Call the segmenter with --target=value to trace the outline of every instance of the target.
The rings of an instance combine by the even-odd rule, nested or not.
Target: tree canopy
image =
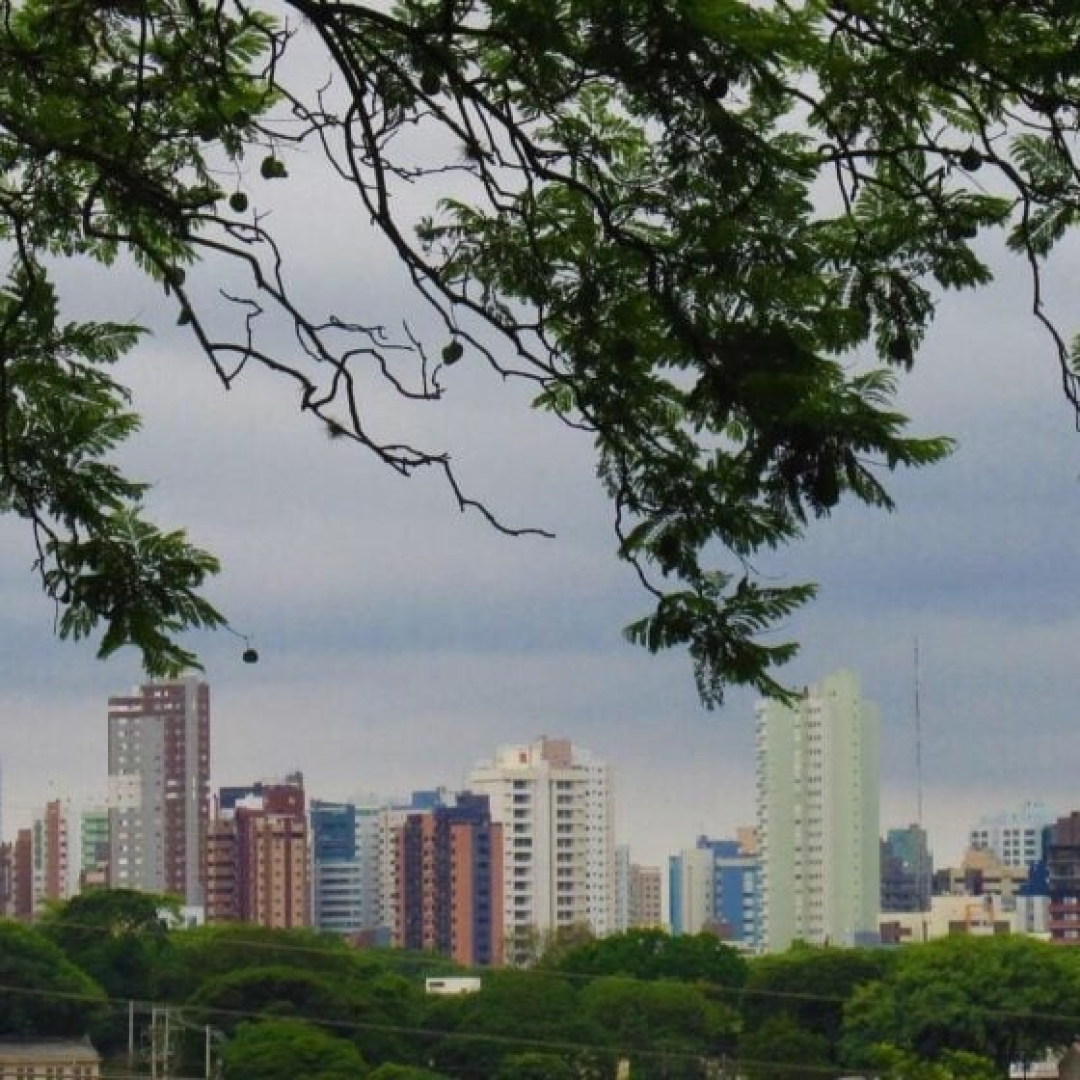
[[[915,437],[893,399],[946,290],[983,286],[991,276],[977,240],[995,229],[1031,271],[1033,315],[1044,324],[1068,402],[1078,407],[1076,351],[1042,309],[1042,263],[1073,223],[1080,201],[1073,146],[1080,106],[1079,12],[1056,0],[959,6],[950,0],[619,0],[400,0],[394,5],[285,0],[275,17],[245,2],[185,0],[0,0],[0,389],[0,509],[27,520],[37,543],[36,567],[65,637],[99,636],[101,655],[135,644],[151,673],[170,673],[197,660],[179,638],[186,629],[225,622],[201,591],[218,563],[183,535],[146,520],[142,484],[118,470],[111,455],[139,424],[112,363],[140,344],[140,327],[106,319],[68,319],[59,282],[67,262],[131,263],[150,276],[226,387],[257,366],[294,385],[300,406],[334,437],[367,450],[399,473],[441,472],[457,502],[509,533],[533,530],[473,498],[447,452],[370,414],[373,381],[411,401],[438,402],[454,390],[454,365],[465,362],[532,385],[536,407],[593,436],[599,472],[614,506],[617,551],[639,577],[652,606],[626,633],[648,649],[688,648],[703,701],[715,705],[731,682],[783,694],[774,672],[796,647],[765,635],[815,591],[810,583],[777,584],[754,571],[755,555],[792,541],[845,498],[888,509],[887,471],[936,462],[951,450],[947,437]],[[375,311],[314,311],[290,286],[288,251],[260,207],[269,184],[288,184],[291,157],[309,146],[356,196],[359,211],[391,246],[443,329],[388,331]],[[290,51],[313,38],[323,67],[313,82],[288,66]]]
[[[92,978],[65,957],[59,948],[29,928],[9,920],[0,920],[0,1036],[9,1038],[60,1037],[80,1037],[105,1014],[108,1003],[104,992]]]
[[[642,980],[665,979],[709,983],[729,991],[737,991],[746,979],[747,963],[737,950],[710,933],[672,935],[658,928],[636,928],[584,943],[570,950],[557,964],[559,969],[573,975],[620,975]]]
[[[914,949],[901,949],[882,980],[859,987],[846,1002],[843,1043],[850,1062],[874,1064],[874,1049],[885,1043],[927,1062],[946,1058],[951,1051],[964,1051],[987,1059],[1004,1075],[1012,1062],[1038,1060],[1047,1047],[1066,1047],[1075,1034],[1075,1006],[1080,970],[1070,950],[1018,934],[983,938],[962,936],[948,937]]]
[[[307,1077],[313,1080],[355,1080],[366,1075],[368,1071],[359,1052],[352,1043],[327,1032],[314,1024],[292,1019],[270,1019],[242,1025],[224,1049],[223,1075],[226,1080],[293,1080],[297,1077]]]

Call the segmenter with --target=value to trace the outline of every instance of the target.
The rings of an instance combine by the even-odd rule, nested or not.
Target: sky
[[[123,367],[146,426],[122,458],[132,473],[155,484],[148,505],[160,523],[184,527],[225,564],[209,595],[262,655],[257,666],[241,663],[242,641],[225,633],[192,636],[212,689],[212,768],[215,787],[302,769],[310,797],[335,799],[462,784],[470,768],[502,744],[565,735],[614,767],[618,840],[629,843],[636,861],[658,864],[701,834],[726,835],[753,819],[753,694],[735,689],[714,712],[698,704],[688,658],[677,653],[654,657],[624,642],[620,629],[649,608],[630,570],[616,560],[611,510],[598,484],[587,438],[529,410],[526,388],[505,384],[468,358],[448,372],[446,403],[407,410],[371,391],[375,413],[415,438],[451,446],[464,484],[512,523],[549,527],[557,539],[500,536],[475,515],[462,515],[436,476],[403,479],[304,420],[287,388],[256,373],[225,393],[151,287],[122,268],[109,274],[68,273],[65,293],[72,312],[116,315],[149,323],[156,333]],[[959,448],[948,462],[890,481],[899,506],[893,515],[847,506],[811,527],[805,540],[759,563],[781,581],[818,581],[821,595],[781,631],[803,646],[783,675],[791,686],[806,685],[841,667],[854,669],[882,715],[882,827],[905,824],[917,815],[913,652],[918,641],[924,818],[939,863],[958,861],[966,833],[978,816],[1036,798],[1062,814],[1080,805],[1077,706],[1078,581],[1073,547],[1080,507],[1080,442],[1045,335],[1030,316],[1029,287],[1021,269],[991,252],[999,281],[978,295],[949,295],[899,399],[920,433],[953,435]],[[5,838],[52,796],[103,797],[107,788],[106,701],[142,681],[133,651],[98,662],[91,643],[57,642],[52,611],[33,578],[30,536],[19,522],[0,521],[0,754]],[[373,321],[426,323],[389,255],[314,159],[294,158],[290,180],[257,195],[273,203],[275,226],[293,247],[293,276],[307,296]],[[1080,254],[1067,250],[1052,269],[1050,298],[1068,327]]]

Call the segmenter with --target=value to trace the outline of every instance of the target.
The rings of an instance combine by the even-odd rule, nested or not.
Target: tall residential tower
[[[761,932],[764,951],[783,951],[796,939],[815,944],[856,945],[876,940],[879,896],[879,718],[876,706],[863,700],[857,675],[842,670],[807,688],[793,707],[773,701],[759,703],[756,716],[757,804],[761,902]]]
[[[114,887],[176,895],[188,905],[203,904],[203,861],[208,811],[210,756],[210,718],[209,687],[194,676],[172,681],[155,681],[135,689],[130,696],[109,698],[108,709],[110,882]]]
[[[523,960],[547,934],[565,927],[588,925],[599,937],[615,929],[615,851],[610,768],[567,740],[544,737],[530,744],[501,746],[493,760],[477,765],[468,779],[470,790],[489,796],[491,819],[503,825],[504,927],[512,943],[510,961]]]

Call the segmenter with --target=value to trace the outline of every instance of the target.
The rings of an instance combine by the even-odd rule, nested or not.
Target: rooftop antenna
[[[914,663],[914,708],[915,742],[916,790],[917,813],[916,822],[921,829],[923,825],[923,791],[922,768],[922,733],[919,643],[917,635],[914,639],[913,659]]]

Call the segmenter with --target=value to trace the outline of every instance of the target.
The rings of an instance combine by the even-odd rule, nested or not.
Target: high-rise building
[[[704,847],[687,848],[669,858],[668,872],[669,876],[669,923],[673,934],[697,934],[710,925],[713,917],[713,853]]]
[[[1009,866],[1030,867],[1043,856],[1042,846],[1044,830],[1055,823],[1058,817],[1041,802],[1029,800],[1011,809],[982,816],[969,833],[969,845],[972,849],[992,851],[1000,861]]]
[[[658,867],[645,866],[632,862],[629,845],[618,845],[615,850],[615,913],[613,929],[620,932],[633,928],[655,928],[663,926],[661,871]]]
[[[109,813],[106,807],[92,803],[79,809],[79,827],[76,847],[78,863],[78,891],[109,885]]]
[[[203,904],[203,861],[208,812],[210,757],[210,717],[209,686],[193,676],[171,681],[155,681],[136,688],[130,696],[109,698],[108,713],[110,879],[113,886],[173,895],[194,906]]]
[[[32,830],[28,828],[18,829],[12,846],[10,900],[9,915],[19,919],[30,919],[33,914],[33,855]]]
[[[63,812],[63,803],[59,800],[50,800],[42,811],[34,815],[31,827],[31,853],[33,872],[33,907],[37,912],[45,902],[69,898],[66,889],[68,878],[68,818]]]
[[[528,958],[545,936],[562,928],[586,925],[599,936],[615,929],[615,856],[612,787],[609,767],[566,739],[543,738],[529,744],[501,746],[492,760],[479,764],[467,779],[470,790],[489,796],[492,819],[503,826],[504,858],[504,924],[512,945],[510,960],[517,962]]]
[[[36,912],[47,901],[67,900],[79,894],[87,881],[104,884],[106,880],[109,855],[108,844],[108,811],[103,807],[66,799],[49,801],[34,817],[31,828],[31,849],[33,873],[33,905]]]
[[[814,944],[850,945],[868,943],[877,939],[879,892],[879,720],[877,708],[863,699],[857,675],[842,670],[807,688],[792,706],[773,701],[759,703],[756,712],[756,772],[762,944],[766,952],[782,951],[798,939]]]
[[[302,775],[294,773],[281,780],[257,782],[249,787],[221,788],[215,813],[208,830],[206,864],[206,922],[236,921],[275,928],[310,926],[310,889],[307,822]]]
[[[701,835],[694,848],[681,851],[669,859],[669,890],[670,922],[673,934],[696,933],[706,930],[715,933],[723,939],[751,951],[756,950],[759,943],[758,918],[758,862],[753,846],[743,847],[743,839],[711,839]]]
[[[630,887],[631,857],[629,845],[617,844],[614,853],[614,875],[613,930],[617,932],[625,932],[630,926],[629,908],[630,904]]]
[[[395,894],[398,916],[394,944],[408,949],[438,952],[466,965],[497,965],[502,963],[504,942],[502,897],[503,879],[503,827],[491,820],[488,796],[464,793],[449,804],[409,813],[398,832],[397,843],[399,853]]]
[[[382,894],[383,873],[381,863],[383,848],[381,833],[385,825],[384,807],[373,803],[333,802],[313,800],[310,806],[310,819],[312,839],[312,862],[313,924],[319,929],[351,935],[364,934],[377,944],[388,943],[390,922],[386,917]]]
[[[1046,854],[1048,897],[1048,928],[1051,940],[1072,946],[1080,946],[1080,812],[1074,812],[1057,820],[1050,835],[1048,850]]]
[[[632,863],[630,867],[629,880],[629,928],[659,928],[664,926],[662,896],[662,876],[660,867]]]
[[[931,907],[932,886],[934,873],[932,855],[929,849],[926,830],[916,823],[906,827],[889,829],[885,838],[881,841],[880,860],[881,886],[880,909],[882,913],[896,913],[929,911]]]

